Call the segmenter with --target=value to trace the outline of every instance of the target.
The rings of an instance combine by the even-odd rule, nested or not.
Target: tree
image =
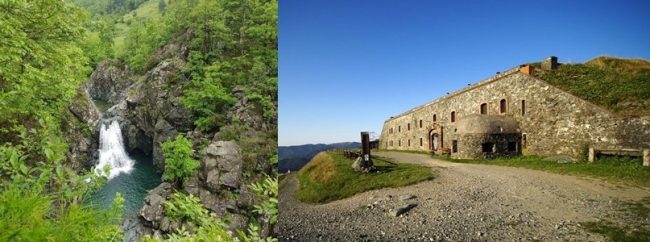
[[[163,175],[163,179],[178,185],[180,185],[187,180],[200,165],[198,161],[192,159],[192,146],[191,142],[181,135],[179,135],[173,140],[168,140],[161,144],[165,161],[165,169]]]

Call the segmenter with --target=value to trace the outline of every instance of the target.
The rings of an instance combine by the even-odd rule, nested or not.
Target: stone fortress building
[[[555,87],[533,76],[534,66],[523,65],[501,73],[482,81],[388,119],[384,123],[379,142],[379,148],[389,150],[429,151],[439,154],[450,153],[452,158],[487,158],[499,155],[566,155],[581,159],[588,149],[625,151],[632,150],[639,151],[650,148],[650,116],[632,117],[619,115]],[[542,62],[542,69],[553,71],[558,67],[557,57],[549,57]]]

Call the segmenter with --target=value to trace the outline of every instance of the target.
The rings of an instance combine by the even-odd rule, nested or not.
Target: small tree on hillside
[[[191,142],[181,135],[179,135],[173,140],[168,140],[161,144],[165,161],[165,170],[163,174],[163,179],[173,183],[178,186],[185,182],[200,165],[197,160],[192,159],[192,146]]]

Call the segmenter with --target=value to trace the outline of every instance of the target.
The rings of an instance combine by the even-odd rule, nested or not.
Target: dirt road
[[[312,205],[299,202],[292,196],[298,184],[294,176],[289,176],[280,183],[280,241],[438,241],[443,240],[464,241],[579,240],[600,241],[607,240],[602,235],[585,231],[579,222],[598,221],[604,219],[623,225],[627,224],[630,216],[621,210],[625,202],[635,202],[650,195],[650,189],[610,183],[594,179],[556,174],[519,168],[454,163],[433,159],[425,155],[394,152],[376,152],[375,155],[392,158],[396,161],[420,164],[439,170],[439,178],[407,187],[382,189],[358,194],[353,197],[320,205]],[[391,215],[391,210],[405,204],[417,204],[405,214],[397,217]],[[650,227],[650,213],[637,222],[646,227]],[[413,199],[401,200],[401,195],[414,195]]]

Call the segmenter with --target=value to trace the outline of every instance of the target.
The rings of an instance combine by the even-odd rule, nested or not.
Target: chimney
[[[551,56],[542,61],[542,69],[547,70],[556,70],[558,66],[558,58],[554,56]]]
[[[519,71],[522,73],[529,75],[533,75],[534,67],[530,65],[522,65],[521,67],[520,65]]]

